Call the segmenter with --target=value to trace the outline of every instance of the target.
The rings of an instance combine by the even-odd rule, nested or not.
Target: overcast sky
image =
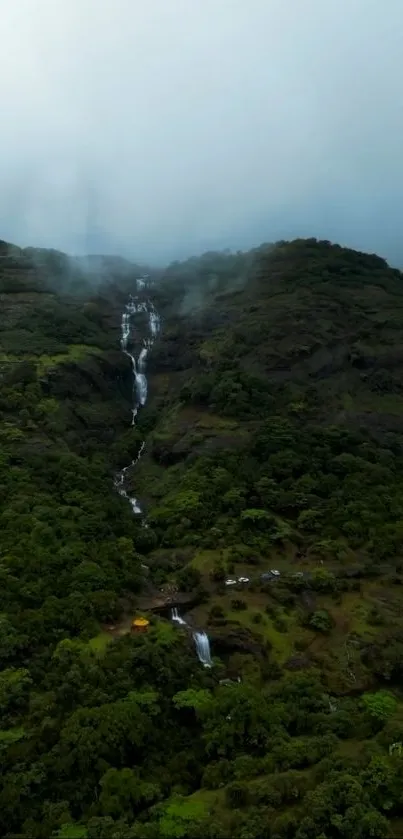
[[[380,253],[403,265],[403,0],[51,0],[0,0],[1,49],[0,54],[0,237],[17,243],[49,246],[73,251],[107,251],[162,261],[213,248],[243,248],[265,241],[302,235],[324,237]]]

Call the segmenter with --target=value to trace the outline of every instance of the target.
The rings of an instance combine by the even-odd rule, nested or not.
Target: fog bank
[[[3,117],[0,138],[0,237],[21,244],[54,247],[76,253],[113,252],[141,260],[160,262],[215,248],[244,248],[266,241],[303,235],[329,238],[355,247],[377,251],[402,264],[401,223],[403,216],[403,169],[400,146],[403,129],[403,111],[400,104],[403,69],[403,6],[400,0],[389,0],[386,7],[376,0],[150,0],[147,4],[130,0],[3,0],[0,87]]]

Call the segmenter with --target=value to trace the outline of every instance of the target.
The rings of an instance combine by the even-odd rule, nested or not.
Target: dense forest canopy
[[[58,839],[346,839],[403,836],[403,615],[403,275],[379,257],[311,239],[268,244],[247,253],[210,253],[155,271],[115,258],[72,259],[59,253],[0,244],[0,493],[1,497],[0,592],[0,832],[2,836]],[[133,380],[130,360],[120,349],[122,312],[131,294],[153,301],[163,328],[148,353],[149,399],[131,426]],[[137,355],[148,332],[142,307],[132,313],[129,351]],[[144,440],[143,458],[125,473],[127,491],[140,499],[140,516],[116,490],[116,473],[136,459]],[[214,666],[202,667],[191,635],[197,630],[208,632]],[[131,630],[135,615],[146,617],[145,632]],[[170,620],[173,607],[186,623]]]

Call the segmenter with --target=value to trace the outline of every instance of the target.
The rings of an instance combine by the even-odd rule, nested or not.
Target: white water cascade
[[[171,617],[172,621],[179,623],[181,625],[186,625],[186,621],[179,615],[178,610],[177,608],[173,608],[171,611]]]
[[[196,630],[193,634],[197,654],[200,662],[206,667],[212,667],[213,663],[211,658],[210,645],[208,635],[204,632],[197,632]],[[180,616],[177,608],[173,608],[171,611],[171,620],[179,624],[187,626],[186,621]]]
[[[193,637],[195,642],[197,654],[200,662],[206,667],[212,667],[213,662],[212,662],[210,650],[210,645],[208,635],[204,632],[194,632]]]
[[[130,359],[133,373],[133,392],[132,425],[134,425],[139,407],[144,406],[147,400],[147,379],[145,373],[147,355],[160,329],[160,318],[153,304],[149,299],[140,301],[138,297],[131,297],[122,315],[121,328],[121,347],[126,356]],[[129,352],[128,345],[131,329],[130,320],[131,316],[140,312],[148,314],[149,332],[149,337],[144,339],[137,361],[134,355]],[[134,514],[141,514],[142,510],[135,497],[130,497],[125,488],[126,472],[137,464],[143,453],[145,446],[144,440],[136,457],[130,464],[122,469],[115,477],[115,486],[120,495],[129,501]],[[136,279],[137,291],[143,291],[146,284],[147,277]]]

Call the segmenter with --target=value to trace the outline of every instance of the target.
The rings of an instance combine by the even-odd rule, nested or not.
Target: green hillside
[[[132,380],[130,361],[119,349],[121,314],[141,269],[119,258],[71,260],[62,253],[0,245],[0,495],[0,717],[0,833],[6,837],[109,839],[331,839],[400,836],[403,757],[403,604],[403,275],[380,258],[311,239],[264,246],[248,253],[211,253],[151,273],[151,286],[140,294],[153,301],[163,326],[148,359],[149,399],[131,428]],[[126,489],[139,499],[145,516],[136,516],[114,487],[114,475],[135,458],[144,439],[147,447],[138,465],[127,473]],[[193,630],[208,632],[214,667],[204,669],[196,655]],[[146,334],[144,314],[133,314],[130,351],[137,353]],[[149,622],[144,633],[129,632],[133,616],[144,615]],[[178,608],[187,626],[169,620],[172,606]]]

